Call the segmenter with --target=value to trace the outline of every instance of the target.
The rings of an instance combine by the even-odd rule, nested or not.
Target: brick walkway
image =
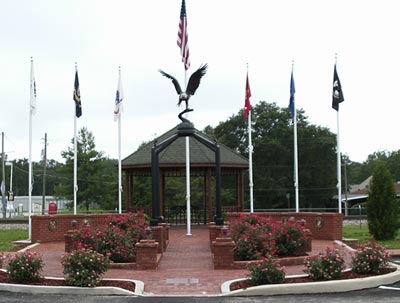
[[[220,287],[223,282],[233,279],[246,277],[248,270],[214,270],[211,257],[211,252],[209,246],[209,235],[207,227],[196,227],[192,229],[192,236],[186,236],[186,229],[171,227],[169,237],[169,245],[161,260],[157,270],[140,271],[136,270],[116,269],[111,269],[105,274],[104,278],[123,278],[140,280],[144,282],[145,287],[144,289],[145,293],[157,296],[212,296],[220,294]],[[44,276],[62,277],[61,257],[64,253],[64,243],[43,243],[32,249],[42,253],[45,264],[44,271]],[[324,249],[328,246],[333,246],[333,241],[323,241],[313,240],[313,255],[326,250]],[[304,266],[291,266],[286,268],[287,275],[303,273]]]

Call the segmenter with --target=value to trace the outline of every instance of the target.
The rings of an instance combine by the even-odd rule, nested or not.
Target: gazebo
[[[201,222],[206,223],[212,221],[215,213],[215,203],[212,188],[212,179],[215,174],[215,156],[213,152],[205,146],[190,136],[190,172],[191,176],[204,178],[204,184],[203,193],[204,199]],[[126,210],[130,211],[137,209],[133,203],[135,192],[135,186],[134,177],[151,177],[151,152],[155,142],[161,142],[177,132],[178,126],[177,126],[157,138],[152,142],[145,144],[129,156],[122,160],[122,169],[125,173],[125,194]],[[159,177],[160,208],[159,213],[168,220],[170,214],[165,205],[165,193],[167,189],[165,181],[166,177],[181,177],[186,176],[185,137],[180,137],[159,154],[159,168],[160,172]],[[223,211],[244,211],[244,175],[248,168],[248,160],[236,152],[220,143],[220,165],[222,178],[225,176],[234,176],[235,180],[236,194],[236,205],[224,205],[224,201],[222,201],[222,207]],[[214,141],[209,136],[195,129],[195,131],[212,141]]]

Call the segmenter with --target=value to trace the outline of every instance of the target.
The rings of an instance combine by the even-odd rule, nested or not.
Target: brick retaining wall
[[[87,215],[42,215],[32,216],[32,243],[41,242],[51,242],[64,241],[64,236],[69,230],[76,229],[80,228],[87,225],[94,229],[101,226],[106,222],[106,218],[110,216],[110,214],[99,214],[97,215],[93,214]],[[74,229],[73,223],[76,222],[76,226]]]
[[[262,213],[256,212],[255,215],[271,218],[271,220],[275,222],[287,220],[289,218],[293,217],[297,220],[305,220],[305,228],[309,229],[312,235],[313,239],[328,240],[342,240],[343,228],[343,215],[339,213],[325,213],[303,212],[296,213],[290,212],[274,212]],[[232,221],[238,218],[242,213],[237,212],[233,213],[227,213],[227,221]],[[248,215],[251,213],[244,213],[243,214]]]

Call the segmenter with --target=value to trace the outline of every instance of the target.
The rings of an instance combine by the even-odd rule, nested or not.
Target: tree
[[[383,240],[392,239],[395,237],[398,226],[397,217],[398,208],[396,200],[396,195],[393,181],[389,171],[384,164],[380,163],[375,168],[367,202],[367,209],[368,225],[370,233],[378,240]]]
[[[104,157],[102,152],[95,151],[95,139],[92,133],[83,127],[78,133],[77,144],[77,159],[78,163],[77,168],[78,182],[77,203],[89,212],[89,206],[100,206],[107,209],[117,207],[116,197],[118,197],[116,161],[107,159]],[[66,164],[59,168],[58,173],[63,178],[63,182],[58,185],[55,190],[56,196],[65,198],[69,200],[73,200],[73,172],[74,156],[73,139],[72,146],[62,152],[62,156],[65,160]]]
[[[253,159],[254,189],[255,208],[287,208],[287,196],[288,192],[292,198],[291,208],[294,208],[294,168],[293,123],[288,109],[279,107],[274,103],[269,103],[261,101],[252,109],[252,137],[254,149]],[[303,110],[298,110],[297,117],[298,141],[299,177],[300,207],[325,207],[330,201],[336,190],[336,136],[326,128],[309,124]],[[211,137],[237,151],[244,156],[248,158],[248,130],[247,123],[243,117],[243,109],[238,114],[234,115],[214,128],[207,126],[204,131]]]

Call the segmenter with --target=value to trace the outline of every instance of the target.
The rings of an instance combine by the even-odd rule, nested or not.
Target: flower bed
[[[234,254],[236,261],[243,261],[258,260],[271,255],[282,257],[295,256],[301,254],[300,250],[307,242],[311,236],[307,230],[302,226],[302,222],[289,219],[285,222],[272,222],[271,219],[252,214],[242,214],[238,219],[232,222],[229,227],[229,235],[235,243]]]
[[[126,263],[135,262],[136,258],[136,243],[145,238],[146,229],[148,225],[143,215],[139,214],[127,213],[129,214],[109,216],[106,223],[100,228],[93,230],[89,227],[86,227],[79,230],[73,236],[72,249],[91,249],[104,255],[108,256],[111,261],[115,263]]]
[[[361,274],[355,273],[351,271],[344,271],[341,277],[334,280],[342,281],[352,279],[363,279],[382,275],[386,275],[399,270],[394,267],[383,268],[378,274]],[[285,284],[286,287],[287,284],[310,283],[315,283],[315,281],[307,275],[299,275],[297,276],[288,276],[281,282],[278,284]],[[248,279],[239,279],[229,283],[229,291],[241,290],[246,289],[257,286]],[[322,281],[317,283],[323,283]]]

